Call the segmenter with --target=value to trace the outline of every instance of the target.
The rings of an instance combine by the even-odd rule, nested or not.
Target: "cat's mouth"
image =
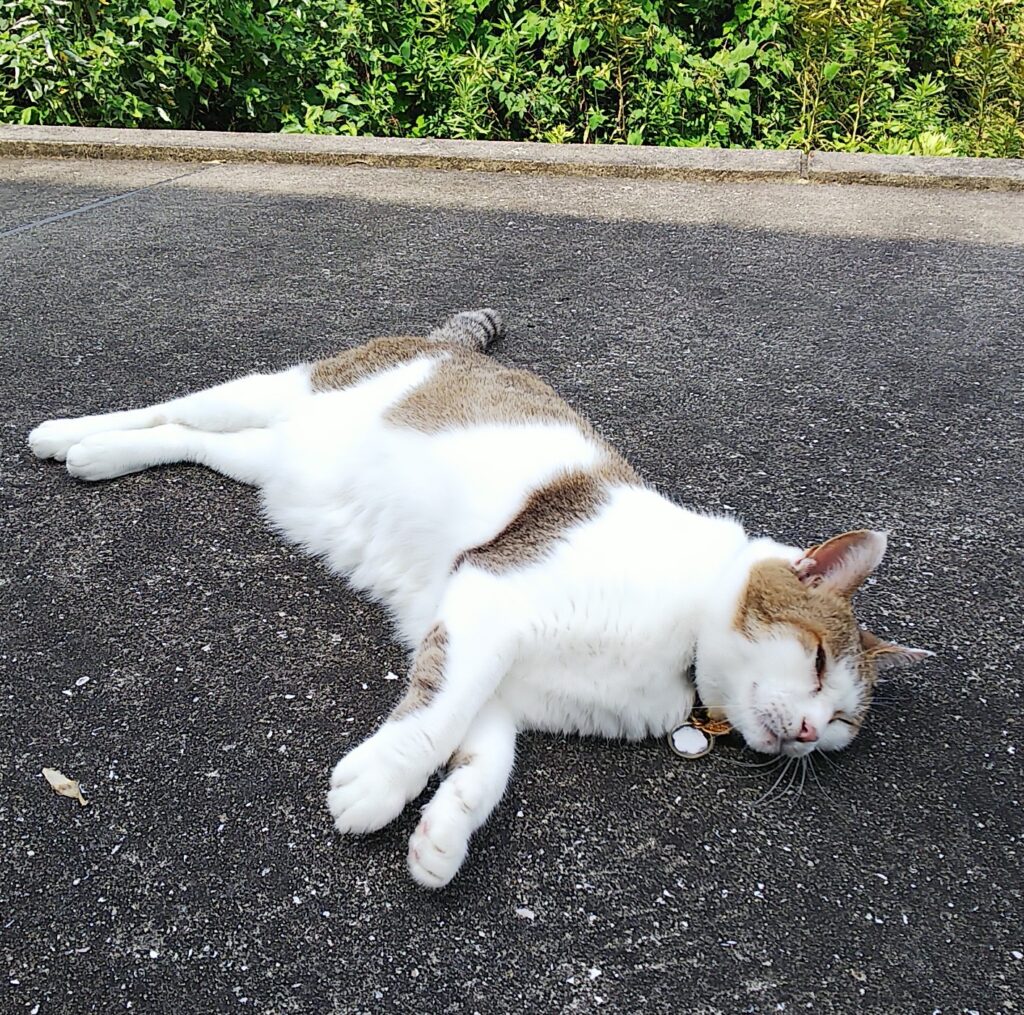
[[[754,720],[756,727],[752,736],[743,730],[744,738],[751,748],[761,753],[776,755],[784,754],[790,757],[801,757],[811,753],[815,748],[816,744],[784,737],[771,723],[769,719],[759,714],[755,714]]]

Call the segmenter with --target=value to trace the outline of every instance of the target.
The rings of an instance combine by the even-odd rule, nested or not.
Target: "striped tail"
[[[504,336],[504,323],[499,313],[489,308],[456,313],[428,334],[429,339],[454,343],[466,346],[477,351],[484,352],[496,341]]]

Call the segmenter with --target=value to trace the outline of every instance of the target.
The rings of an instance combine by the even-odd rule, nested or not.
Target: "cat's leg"
[[[339,832],[371,832],[394,819],[423,788],[431,775],[448,760],[465,737],[469,726],[509,669],[517,647],[516,606],[498,577],[464,566],[450,579],[435,623],[422,642],[413,660],[407,693],[381,729],[342,758],[333,769],[327,803]]]
[[[70,475],[88,481],[106,480],[155,466],[183,462],[203,464],[235,480],[253,485],[262,485],[267,479],[277,458],[278,440],[276,430],[264,428],[224,433],[210,433],[175,424],[164,424],[153,428],[99,433],[85,437],[67,451],[66,466]]]
[[[424,887],[439,888],[449,883],[458,871],[466,856],[470,837],[487,819],[503,795],[514,764],[516,728],[513,718],[504,706],[492,699],[475,718],[464,740],[449,762],[449,773],[422,812],[421,819],[409,842],[408,865],[412,877]]]
[[[64,460],[70,448],[92,434],[145,429],[175,423],[206,431],[222,432],[267,426],[283,417],[295,402],[311,393],[310,368],[307,363],[273,374],[254,374],[234,380],[185,396],[140,409],[77,417],[47,420],[29,434],[29,445],[38,457]]]

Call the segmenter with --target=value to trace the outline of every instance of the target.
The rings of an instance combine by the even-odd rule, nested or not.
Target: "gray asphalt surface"
[[[354,169],[0,161],[0,318],[3,322],[0,622],[0,924],[9,985],[0,985],[0,1012],[593,1012],[1004,1012],[1024,1009],[1020,834],[1024,738],[1021,651],[1021,387],[1024,256],[1024,196],[791,185],[709,186]],[[685,504],[737,513],[752,530],[807,544],[861,524],[892,529],[891,556],[861,598],[861,617],[880,634],[937,651],[931,664],[891,676],[864,734],[800,798],[755,804],[771,782],[728,763],[746,757],[735,743],[694,764],[675,760],[665,746],[525,735],[513,784],[453,886],[433,895],[414,887],[403,866],[415,810],[370,838],[340,840],[322,804],[329,765],[387,712],[402,690],[384,675],[404,668],[379,610],[263,529],[252,492],[198,468],[172,467],[89,487],[28,453],[25,434],[42,418],[149,403],[257,368],[276,368],[385,333],[424,330],[451,311],[489,303],[505,312],[510,334],[498,356],[548,378],[660,488]],[[82,781],[88,808],[52,794],[39,774],[48,765]]]

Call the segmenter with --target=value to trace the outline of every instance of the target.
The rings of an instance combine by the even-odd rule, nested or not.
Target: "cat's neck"
[[[730,668],[731,653],[734,649],[741,604],[750,580],[751,570],[759,561],[782,560],[794,564],[802,554],[799,549],[768,538],[750,538],[744,534],[744,540],[710,585],[697,622],[694,652],[694,675],[698,691],[705,703],[713,704],[728,697],[722,677]]]

